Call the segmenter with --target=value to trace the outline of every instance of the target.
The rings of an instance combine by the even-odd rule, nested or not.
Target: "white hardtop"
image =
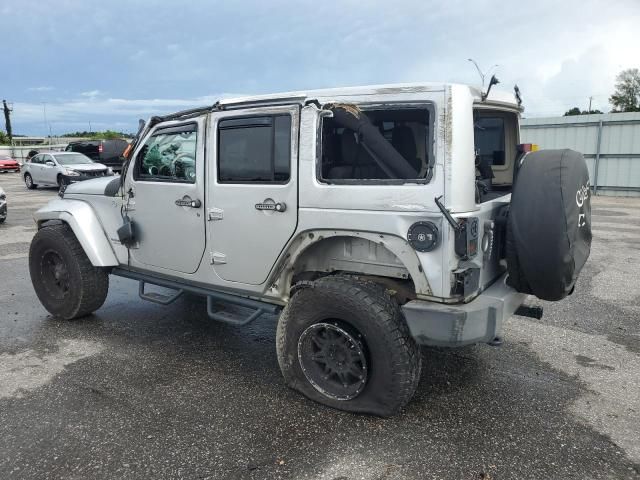
[[[321,104],[339,100],[351,99],[361,97],[363,101],[383,101],[386,97],[407,94],[413,95],[423,93],[444,91],[449,90],[453,87],[457,89],[466,89],[473,98],[475,103],[500,104],[522,110],[518,105],[515,93],[493,88],[484,103],[482,99],[483,90],[479,87],[453,83],[428,83],[405,83],[342,87],[301,91],[295,91],[221,99],[218,104],[222,107],[230,107],[250,104],[301,103],[316,100]]]

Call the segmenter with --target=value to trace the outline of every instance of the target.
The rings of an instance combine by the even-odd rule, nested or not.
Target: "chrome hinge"
[[[218,252],[211,252],[211,264],[225,264],[227,263],[225,254]]]
[[[212,208],[208,209],[207,214],[208,221],[213,221],[222,220],[223,218],[223,209],[215,208]]]

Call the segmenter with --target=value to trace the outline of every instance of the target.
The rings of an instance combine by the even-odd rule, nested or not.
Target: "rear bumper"
[[[419,344],[437,346],[461,346],[470,344],[491,342],[497,337],[501,336],[503,322],[510,317],[525,300],[528,295],[519,293],[505,284],[506,274],[468,304],[449,305],[417,300],[409,302],[401,307],[412,335]]]
[[[20,170],[20,166],[18,165],[14,165],[16,166],[0,166],[0,172],[19,172]]]

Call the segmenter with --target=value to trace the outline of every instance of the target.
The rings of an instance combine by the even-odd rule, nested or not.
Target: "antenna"
[[[490,80],[489,85],[486,92],[482,94],[481,98],[483,102],[487,99],[488,96],[493,85],[499,84],[500,83],[498,79],[493,74]]]
[[[482,85],[483,89],[484,88],[485,82],[485,77],[491,73],[491,71],[499,67],[498,63],[494,65],[484,72],[481,69],[478,64],[474,59],[468,57],[468,61],[473,63],[481,79]]]

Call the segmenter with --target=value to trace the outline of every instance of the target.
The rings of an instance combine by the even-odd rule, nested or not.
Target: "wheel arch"
[[[73,232],[93,266],[98,267],[106,267],[117,266],[119,263],[111,245],[92,207],[85,202],[74,200],[60,200],[52,201],[34,214],[34,218],[39,228],[43,228],[48,224],[61,222],[68,225]]]
[[[294,279],[304,272],[315,272],[321,274],[331,274],[335,272],[348,272],[383,279],[409,280],[413,281],[416,294],[431,295],[431,289],[415,251],[408,245],[405,239],[392,235],[350,230],[308,230],[297,235],[284,251],[273,275],[271,283],[271,293],[287,299]]]

